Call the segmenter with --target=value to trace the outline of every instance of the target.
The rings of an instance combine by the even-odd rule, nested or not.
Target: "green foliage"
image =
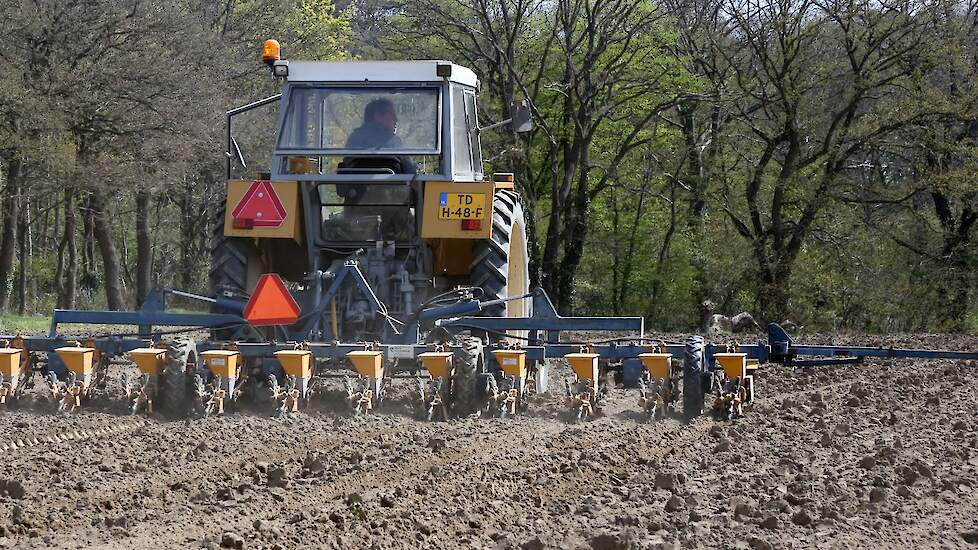
[[[71,255],[76,269],[76,306],[104,308],[107,279],[102,250],[96,246],[90,228],[95,216],[105,216],[119,265],[121,293],[134,302],[137,258],[148,255],[151,284],[206,292],[207,249],[214,208],[223,189],[224,110],[266,96],[276,85],[258,58],[263,39],[274,37],[282,41],[284,53],[306,58],[335,59],[345,57],[351,38],[352,7],[339,11],[327,0],[249,0],[225,3],[142,0],[122,4],[100,0],[81,2],[39,1],[9,5],[0,24],[9,45],[0,54],[0,210],[7,199],[7,173],[13,158],[25,166],[19,180],[27,192],[12,198],[31,214],[26,310],[50,311],[66,282]],[[135,190],[150,191],[149,251],[137,246]],[[65,196],[75,214],[74,249],[68,246],[65,233]],[[14,296],[19,295],[18,260],[11,266],[0,266],[1,277],[13,283]],[[95,214],[87,201],[94,191],[104,195],[109,211]],[[0,230],[17,221],[3,219]]]
[[[972,334],[978,334],[978,309],[973,309],[975,310],[970,311],[965,318],[965,326],[967,331]]]
[[[480,78],[480,118],[484,124],[507,118],[509,102],[530,95],[536,110],[537,130],[522,137],[502,130],[482,134],[488,171],[514,171],[533,219],[537,262],[543,259],[553,218],[556,266],[545,277],[566,268],[573,277],[573,312],[582,315],[644,315],[652,327],[683,331],[700,323],[700,300],[711,299],[719,312],[786,317],[810,328],[877,330],[978,329],[978,132],[977,32],[966,19],[935,5],[818,4],[762,2],[739,14],[747,5],[711,0],[694,14],[680,6],[627,0],[619,3],[416,0],[405,2],[381,0],[336,5],[331,0],[240,0],[228,3],[139,0],[131,3],[38,1],[9,8],[0,27],[9,37],[0,58],[0,201],[6,197],[6,173],[12,159],[23,159],[32,232],[28,311],[47,311],[55,305],[64,245],[64,189],[75,189],[78,305],[104,307],[105,272],[97,249],[85,254],[88,191],[105,191],[126,295],[132,295],[137,253],[135,189],[151,189],[150,227],[152,284],[206,291],[208,233],[223,181],[223,110],[278,91],[258,57],[262,40],[276,38],[288,59],[445,58],[473,68]],[[250,158],[269,149],[275,107],[240,118],[240,144]],[[0,331],[43,324],[46,320],[0,318]],[[585,235],[581,260],[564,262],[581,235]],[[2,275],[17,294],[19,282],[13,270]],[[702,14],[724,13],[716,22]]]
[[[28,334],[34,334],[45,333],[50,327],[51,318],[42,316],[23,316],[0,314],[0,334],[15,334],[19,333]]]

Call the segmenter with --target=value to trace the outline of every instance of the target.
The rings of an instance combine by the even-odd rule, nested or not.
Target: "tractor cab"
[[[327,240],[345,242],[382,240],[406,243],[416,234],[414,223],[420,181],[483,181],[476,107],[477,78],[470,70],[447,62],[433,61],[333,62],[277,61],[277,66],[287,68],[281,102],[280,115],[271,172],[272,180],[316,181],[322,216],[323,237]]]
[[[479,181],[483,179],[476,106],[477,79],[469,69],[440,61],[330,62],[276,61],[287,69],[272,169],[272,179],[320,180],[324,177],[359,181],[364,176],[386,180],[410,180],[419,175],[431,180]]]

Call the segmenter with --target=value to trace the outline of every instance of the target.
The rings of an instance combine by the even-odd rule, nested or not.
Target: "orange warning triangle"
[[[282,325],[291,325],[297,320],[300,313],[300,308],[285,286],[281,278],[276,274],[262,274],[243,312],[244,318],[253,326]]]

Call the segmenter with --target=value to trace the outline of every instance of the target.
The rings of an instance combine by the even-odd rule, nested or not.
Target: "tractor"
[[[337,62],[282,60],[277,42],[270,40],[263,46],[263,59],[282,86],[281,94],[228,112],[227,188],[211,240],[210,294],[232,300],[244,300],[254,293],[262,274],[276,274],[285,282],[303,314],[293,323],[261,329],[267,339],[329,342],[379,342],[412,345],[421,340],[456,341],[465,352],[454,361],[447,383],[458,407],[472,394],[477,371],[484,371],[482,344],[504,335],[470,331],[464,336],[439,329],[419,317],[428,307],[468,300],[482,302],[482,314],[498,317],[527,317],[531,316],[526,225],[523,208],[511,174],[484,174],[477,106],[478,79],[471,70],[446,61],[365,61]],[[277,102],[278,118],[271,161],[267,171],[250,173],[234,131],[234,116]],[[360,375],[361,380],[345,384],[352,400],[363,404],[366,391],[376,400],[383,392],[384,376]],[[255,369],[271,394],[278,394],[291,383],[273,360]],[[515,105],[513,118],[493,127],[509,124],[519,132],[532,128],[526,103]],[[214,329],[214,340],[248,340],[252,326]],[[214,302],[215,313],[241,312]]]

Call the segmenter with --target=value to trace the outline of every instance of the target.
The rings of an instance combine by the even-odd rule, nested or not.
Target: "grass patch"
[[[978,334],[978,308],[968,313],[965,318],[964,322],[964,326],[966,331],[971,334]]]
[[[23,316],[8,314],[0,314],[0,334],[5,334],[12,335],[20,332],[26,334],[46,333],[50,327],[51,316]]]

